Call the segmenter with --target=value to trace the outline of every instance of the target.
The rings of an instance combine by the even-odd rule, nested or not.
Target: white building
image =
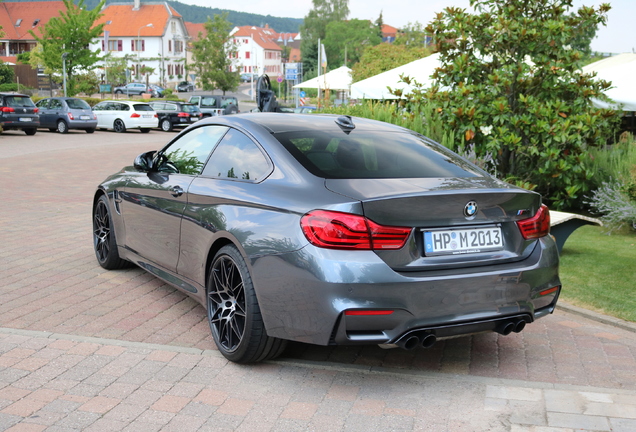
[[[139,72],[144,66],[155,70],[148,77],[149,83],[170,87],[186,78],[186,46],[188,35],[183,19],[174,9],[164,2],[158,2],[134,0],[134,3],[111,3],[103,9],[103,15],[95,24],[105,23],[103,38],[92,45],[91,49],[99,49],[110,54],[115,57],[126,58],[132,71],[130,81],[145,82],[146,77]]]
[[[264,28],[252,26],[247,26],[235,27],[230,33],[232,40],[237,46],[237,51],[230,54],[233,59],[232,68],[242,73],[268,74],[271,78],[283,74],[282,57],[282,47],[276,42],[280,35],[265,24]]]

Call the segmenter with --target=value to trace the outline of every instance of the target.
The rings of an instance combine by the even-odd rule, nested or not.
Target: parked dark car
[[[75,129],[84,130],[88,133],[93,133],[97,126],[97,117],[87,102],[81,99],[69,97],[55,97],[40,100],[35,104],[39,109],[40,127],[47,128],[51,131],[56,131],[60,133],[66,133],[71,129]]]
[[[553,312],[561,287],[558,272],[558,251],[550,230],[549,212],[539,194],[503,183],[437,143],[406,129],[376,121],[346,116],[262,113],[212,117],[188,127],[161,149],[140,154],[133,163],[100,184],[93,200],[94,247],[99,265],[115,270],[133,262],[204,304],[217,349],[229,360],[246,363],[277,357],[288,339],[321,345],[380,344],[405,348],[430,347],[437,340],[491,330],[503,335],[522,331],[526,325]]]
[[[191,96],[187,102],[197,105],[205,117],[222,115],[235,114],[239,112],[238,101],[235,97],[231,96],[213,95],[206,95],[202,96]]]
[[[181,81],[177,86],[177,92],[190,92],[194,91],[194,84],[190,82],[186,81]]]
[[[172,131],[175,128],[182,128],[187,126],[202,119],[202,114],[197,106],[189,103],[169,101],[171,102],[150,102],[149,104],[157,114],[159,119],[159,126],[163,131],[168,132]]]
[[[39,126],[39,110],[35,105],[28,95],[13,93],[0,93],[0,124],[4,130],[22,130],[28,135],[35,135]]]
[[[141,95],[145,93],[152,94],[152,89],[151,89],[143,83],[129,83],[124,86],[116,87],[114,88],[113,92],[116,94],[137,95]]]

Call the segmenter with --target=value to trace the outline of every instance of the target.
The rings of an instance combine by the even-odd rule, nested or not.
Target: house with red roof
[[[244,73],[267,74],[271,76],[276,76],[283,73],[282,58],[283,47],[276,42],[281,35],[267,25],[265,27],[247,26],[235,27],[230,33],[232,40],[237,46],[237,50],[229,55],[233,58],[232,69]]]
[[[186,49],[188,34],[183,17],[166,2],[135,0],[131,3],[110,3],[102,9],[103,16],[97,20],[96,24],[105,23],[102,39],[95,41],[91,49],[100,49],[106,54],[116,57],[127,59],[132,70],[131,81],[143,82],[148,78],[149,82],[165,86],[173,86],[187,76]],[[142,74],[144,66],[155,70],[147,76]]]
[[[2,29],[0,32],[0,59],[9,63],[15,63],[17,55],[22,53],[31,51],[37,44],[36,39],[28,32],[31,30],[40,37],[42,36],[41,30],[52,18],[60,16],[60,11],[66,10],[62,1],[49,1],[47,2],[0,2],[0,25]]]

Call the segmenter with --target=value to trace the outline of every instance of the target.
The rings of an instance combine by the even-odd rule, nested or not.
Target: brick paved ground
[[[380,430],[395,419],[395,429],[422,429],[425,423],[433,430],[518,430],[516,425],[572,427],[600,405],[630,404],[636,388],[636,334],[561,311],[528,326],[522,333],[503,337],[493,333],[439,342],[432,349],[411,351],[348,347],[334,348],[292,344],[282,360],[301,362],[244,367],[227,364],[213,349],[203,307],[140,269],[106,272],[97,265],[91,248],[90,201],[96,184],[144,151],[158,148],[173,135],[159,132],[117,134],[110,132],[55,134],[41,132],[30,138],[19,132],[0,134],[0,324],[2,328],[42,332],[0,336],[0,429],[11,427],[40,431],[35,425],[56,425],[52,430],[117,430],[123,421],[134,430],[172,430],[185,423],[183,430],[195,430],[213,419],[220,429],[261,425],[263,430],[296,429],[355,429]],[[603,415],[583,428],[634,426],[633,408],[620,407],[624,415]],[[504,391],[491,383],[501,383],[502,388],[539,388],[530,401],[511,390]],[[117,346],[113,340],[165,345],[156,349],[149,345]],[[471,409],[484,410],[483,419],[463,419]],[[275,392],[279,383],[290,385],[284,396]],[[511,417],[515,407],[521,407],[527,418]],[[89,336],[107,340],[87,343],[75,338]],[[588,387],[580,392],[605,396],[579,394],[569,385]],[[535,410],[543,421],[527,423]],[[615,398],[624,390],[628,403]],[[557,409],[550,410],[546,401],[556,401]],[[71,341],[46,336],[51,333],[63,336]],[[452,385],[434,387],[447,379]],[[147,426],[150,418],[157,419],[154,427]],[[574,394],[554,393],[561,388]],[[170,379],[157,379],[159,371]],[[151,405],[135,406],[139,400]]]

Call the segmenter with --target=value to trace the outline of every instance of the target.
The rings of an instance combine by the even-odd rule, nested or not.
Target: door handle
[[[174,186],[172,189],[171,195],[174,197],[177,197],[181,196],[184,192],[184,190],[179,186]]]

